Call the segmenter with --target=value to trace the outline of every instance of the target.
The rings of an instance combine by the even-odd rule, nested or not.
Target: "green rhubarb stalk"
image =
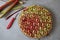
[[[21,5],[17,5],[13,8],[11,9],[13,10],[17,10],[21,8],[23,6]]]
[[[11,9],[13,10],[17,10],[21,8],[23,3],[25,3],[23,1],[19,1],[19,3],[13,8]]]
[[[10,9],[11,9],[16,5],[18,1],[16,1],[6,9],[2,11],[1,10],[0,18],[4,16],[6,13],[10,11]]]

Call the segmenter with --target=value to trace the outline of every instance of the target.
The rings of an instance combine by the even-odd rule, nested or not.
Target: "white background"
[[[28,1],[26,1],[26,4],[24,4],[24,6],[29,6],[34,4],[38,4],[43,6],[49,9],[52,13],[53,14],[53,29],[51,32],[48,36],[40,39],[40,40],[60,40],[60,0],[28,0]],[[33,39],[33,38],[31,38],[24,35],[21,31],[18,25],[18,16],[11,28],[11,29],[8,30],[6,29],[7,24],[9,23],[9,21],[11,20],[11,18],[9,20],[5,20],[5,17],[4,17],[0,19],[0,40],[38,40],[38,39]],[[0,6],[4,4],[4,2],[0,1]],[[11,13],[13,13],[12,11]],[[20,12],[19,12],[20,13]],[[19,15],[18,15],[19,16]]]

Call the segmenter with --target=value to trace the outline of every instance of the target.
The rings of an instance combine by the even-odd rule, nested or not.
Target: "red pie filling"
[[[25,32],[31,36],[33,37],[34,36],[33,34],[36,34],[39,29],[40,26],[41,25],[40,19],[39,19],[40,18],[39,15],[36,14],[25,14],[24,16],[21,16],[20,20],[21,20],[21,25],[24,25],[20,27],[22,28],[22,30],[24,30],[24,32]],[[33,32],[34,31],[34,33]],[[24,29],[25,29],[25,30]]]

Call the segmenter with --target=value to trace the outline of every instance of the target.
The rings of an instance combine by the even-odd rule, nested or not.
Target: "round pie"
[[[23,9],[22,13],[20,14],[18,22],[19,24],[19,26],[24,34],[30,37],[35,38],[40,38],[45,36],[48,35],[52,28],[52,19],[51,12],[50,12],[45,8],[41,6],[37,5],[32,5],[34,6],[25,7],[27,8]]]

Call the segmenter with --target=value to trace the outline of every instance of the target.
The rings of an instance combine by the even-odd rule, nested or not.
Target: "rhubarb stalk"
[[[8,19],[13,15],[25,8],[25,7],[22,6],[21,8],[12,14],[6,17],[6,21]]]
[[[10,0],[10,1],[5,3],[5,4],[0,7],[0,12],[2,10],[9,5],[14,2],[14,0]]]
[[[6,9],[2,11],[1,12],[0,18],[6,14],[6,13],[10,11],[10,9],[11,9],[17,4],[18,0],[15,1],[15,2]]]

